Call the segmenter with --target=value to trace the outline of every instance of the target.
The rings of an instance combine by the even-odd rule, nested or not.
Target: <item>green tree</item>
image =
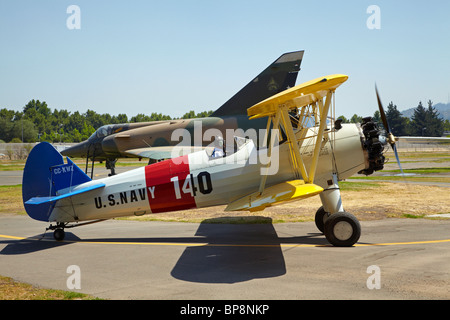
[[[158,121],[167,120],[171,120],[171,117],[166,115],[164,115],[160,113],[152,113],[150,116],[151,121]]]
[[[362,117],[357,115],[358,114],[355,114],[351,117],[350,122],[353,123],[360,123],[362,121]]]
[[[22,109],[22,111],[16,111],[5,108],[0,109],[0,140],[8,142],[15,138],[15,141],[22,141],[22,122],[25,142],[41,141],[56,142],[62,141],[73,142],[77,142],[87,139],[95,130],[104,125],[133,122],[142,122],[168,120],[172,120],[171,116],[154,112],[149,115],[142,114],[142,113],[130,118],[124,113],[111,116],[109,113],[101,114],[89,109],[83,114],[76,110],[73,114],[67,110],[63,109],[57,109],[51,110],[45,101],[33,99],[28,102]],[[203,118],[211,115],[213,111],[204,111],[196,113],[192,109],[181,118]]]
[[[90,124],[88,125],[86,121],[83,123],[83,127],[80,133],[81,133],[82,137],[82,140],[85,140],[89,138],[95,131],[94,127],[91,125]]]
[[[85,117],[80,114],[79,111],[75,111],[69,118],[67,123],[65,127],[67,131],[72,131],[76,130],[80,133],[83,128],[83,125],[86,120],[85,121]]]
[[[442,135],[444,131],[444,122],[438,111],[433,107],[433,103],[430,99],[428,102],[428,108],[426,111],[426,115],[427,131],[426,129],[427,136],[438,137],[442,136]]]
[[[205,111],[197,113],[196,117],[199,118],[203,118],[208,117],[215,111],[211,110],[209,111]]]
[[[116,123],[126,123],[128,122],[128,118],[126,114],[120,114],[117,116],[117,120],[118,122]]]
[[[0,120],[0,139],[6,142],[7,142],[11,141],[12,137],[11,136],[11,130],[13,126],[13,121],[10,120],[5,117],[6,118],[1,117]]]
[[[200,113],[195,113],[195,111],[194,110],[190,110],[190,111],[184,114],[181,118],[184,119],[198,118],[202,118],[210,116],[213,112],[212,110],[208,111],[198,112]]]
[[[426,119],[426,115],[427,113],[425,108],[423,107],[422,102],[419,102],[419,105],[414,109],[414,113],[412,117],[411,126],[411,134],[415,136],[421,136],[425,135],[426,125],[427,127]]]
[[[447,118],[444,122],[444,130],[446,131],[450,131],[450,122]]]
[[[94,128],[99,128],[107,123],[104,123],[100,115],[94,111],[88,109],[85,114],[83,114],[88,125],[92,126]]]
[[[130,118],[130,122],[136,123],[137,122],[147,122],[151,121],[151,118],[148,116],[141,113],[137,114],[137,115]]]
[[[78,129],[74,128],[76,129],[73,129],[71,136],[72,139],[70,140],[73,142],[81,142],[83,139],[82,135],[78,130]]]
[[[15,116],[15,112],[13,110],[9,110],[5,108],[2,108],[0,111],[0,119],[3,119],[8,120],[12,122],[13,121]]]
[[[106,124],[114,124],[119,123],[116,116],[110,116],[112,115],[105,113],[107,114],[103,114],[100,116],[103,123]]]
[[[35,99],[31,100],[24,106],[23,111],[24,115],[28,117],[28,118],[32,118],[26,115],[32,114],[35,112],[41,114],[45,117],[49,117],[51,113],[51,111],[48,107],[46,102],[41,102],[38,100],[33,100]]]
[[[418,136],[424,136],[439,137],[443,135],[444,129],[444,121],[440,116],[438,112],[433,106],[432,100],[428,100],[428,108],[424,107],[420,101],[418,106],[414,111],[411,122],[411,134]]]
[[[30,120],[24,119],[19,121],[14,121],[13,125],[11,129],[11,139],[17,138],[21,140],[22,142],[22,136],[23,138],[23,142],[35,142],[37,139],[37,132],[33,124]]]
[[[350,121],[343,115],[340,116],[336,119],[341,119],[342,121],[342,123],[350,123]]]
[[[383,127],[382,121],[381,119],[381,115],[379,111],[377,109],[374,113],[373,117],[372,118],[374,122],[378,123],[379,126]]]
[[[386,115],[387,120],[391,131],[395,136],[405,136],[407,133],[407,118],[402,116],[401,112],[397,110],[397,106],[392,103],[394,102],[390,102],[387,108]]]
[[[194,110],[190,110],[189,112],[185,113],[182,117],[182,119],[186,119],[195,118],[196,115]]]

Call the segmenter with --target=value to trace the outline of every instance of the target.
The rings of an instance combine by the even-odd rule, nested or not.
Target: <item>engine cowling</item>
[[[386,145],[386,141],[385,136],[381,135],[381,131],[377,124],[372,117],[367,117],[362,119],[361,127],[364,137],[362,138],[362,142],[363,148],[366,154],[366,168],[358,172],[360,174],[371,175],[376,171],[383,170],[386,159],[383,153]]]

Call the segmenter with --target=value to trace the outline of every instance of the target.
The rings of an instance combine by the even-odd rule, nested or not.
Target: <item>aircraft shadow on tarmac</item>
[[[251,224],[231,224],[227,223],[230,218],[224,217],[216,219],[206,219],[199,226],[194,237],[185,237],[105,238],[81,239],[70,232],[66,232],[65,240],[61,242],[54,241],[52,236],[49,232],[41,241],[42,234],[21,240],[5,240],[0,243],[9,243],[0,253],[0,255],[17,255],[30,253],[83,242],[103,242],[118,243],[122,242],[133,243],[184,243],[188,245],[171,271],[173,277],[180,280],[201,283],[236,283],[261,278],[269,278],[285,275],[286,269],[281,244],[307,244],[321,246],[330,245],[321,233],[311,233],[304,236],[279,238],[272,224],[272,219],[267,217],[257,217],[259,223]],[[188,244],[199,244],[190,246]]]
[[[50,249],[67,245],[76,241],[81,240],[76,236],[70,232],[66,232],[66,238],[69,238],[71,242],[62,242],[54,241],[52,234],[42,234],[19,240],[4,240],[0,241],[0,244],[8,244],[4,249],[0,251],[0,255],[18,255],[31,253]]]
[[[202,246],[191,246],[186,248],[171,272],[172,277],[180,280],[203,283],[237,283],[259,278],[268,278],[280,276],[286,274],[286,267],[280,243],[295,243],[323,245],[327,244],[326,240],[309,236],[284,239],[279,238],[272,224],[272,219],[265,217],[257,217],[264,222],[256,224],[220,224],[214,223],[216,219],[204,220],[200,225],[195,235],[204,239],[209,244]],[[227,218],[218,218],[222,221]]]

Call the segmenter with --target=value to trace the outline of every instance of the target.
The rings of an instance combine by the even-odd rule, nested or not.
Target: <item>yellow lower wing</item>
[[[302,180],[294,180],[285,182],[269,187],[265,188],[262,194],[256,192],[234,201],[226,207],[225,211],[261,211],[274,204],[282,202],[303,199],[319,194],[324,190],[320,186],[313,184],[307,184]]]

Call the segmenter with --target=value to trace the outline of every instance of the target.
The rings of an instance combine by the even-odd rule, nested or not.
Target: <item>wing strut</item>
[[[321,148],[327,123],[327,118],[334,95],[336,89],[349,78],[344,75],[332,75],[326,77],[313,80],[284,91],[274,96],[259,103],[248,109],[248,115],[253,119],[264,117],[268,117],[266,131],[265,144],[268,139],[268,134],[271,123],[274,129],[279,131],[282,125],[286,134],[287,139],[285,143],[289,145],[289,152],[293,171],[295,179],[301,179],[307,184],[313,184],[317,168]],[[304,162],[300,149],[307,134],[308,129],[305,121],[307,117],[314,117],[314,126],[316,127],[314,149],[312,156],[312,160],[308,171]],[[289,111],[296,108],[300,109],[298,123],[301,124],[300,132],[296,134],[291,122]],[[272,129],[271,140],[268,146],[268,157],[271,158],[273,148],[276,141],[274,138],[280,134],[274,135]],[[262,174],[259,190],[260,196],[264,191],[267,178],[267,174]],[[264,169],[267,170],[270,166],[270,160]]]
[[[230,211],[242,210],[259,211],[276,203],[310,197],[321,193],[323,188],[314,184],[314,180],[327,124],[327,118],[336,88],[346,81],[348,77],[344,75],[333,75],[316,79],[284,91],[255,105],[247,110],[250,119],[268,117],[264,146],[268,139],[269,129],[272,124],[271,137],[267,152],[269,162],[262,169],[262,173],[258,191],[236,200],[229,204],[225,210]],[[280,138],[280,129],[284,129],[286,142],[289,148],[289,155],[293,173],[295,180],[284,182],[266,187],[267,177],[271,162],[272,153],[276,143]],[[314,145],[308,169],[305,164],[300,148],[308,137]],[[300,109],[298,123],[295,131],[291,121],[291,116],[289,112],[294,109]],[[308,126],[307,119],[313,121],[312,128]]]

